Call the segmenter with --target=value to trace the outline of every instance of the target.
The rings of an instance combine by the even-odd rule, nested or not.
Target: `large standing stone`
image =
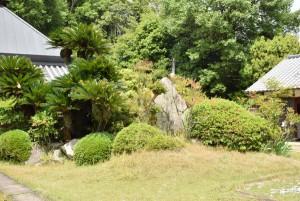
[[[157,116],[158,126],[162,129],[167,131],[176,132],[180,131],[183,127],[184,115],[187,108],[187,106],[184,100],[177,92],[172,83],[169,79],[165,77],[161,81],[161,82],[165,87],[167,90],[167,92],[156,97],[154,101],[156,106],[160,107],[161,111]]]
[[[78,139],[75,139],[71,140],[71,141],[67,143],[62,146],[61,145],[61,150],[68,158],[73,159],[74,155],[74,151],[73,150],[75,145],[78,141]]]

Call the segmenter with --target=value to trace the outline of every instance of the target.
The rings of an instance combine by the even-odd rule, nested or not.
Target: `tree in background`
[[[162,64],[167,59],[167,63],[170,63],[167,58],[171,57],[170,56],[170,50],[172,46],[173,36],[169,35],[165,27],[163,26],[162,21],[155,13],[148,13],[141,16],[141,22],[136,25],[136,27],[127,30],[125,34],[119,37],[117,42],[115,45],[115,54],[118,65],[127,68],[137,64],[140,61],[146,60],[155,63]]]
[[[48,34],[56,29],[65,25],[67,13],[67,4],[65,0],[38,0],[40,1],[34,0],[15,0],[9,2],[8,7],[12,11],[44,34]]]
[[[250,51],[249,60],[243,69],[242,68],[241,74],[243,78],[243,83],[245,87],[249,86],[256,81],[266,73],[270,70],[289,54],[300,54],[300,45],[298,37],[290,35],[284,36],[280,35],[275,37],[272,39],[267,39],[263,36],[254,41],[254,42],[250,47]]]
[[[249,44],[258,37],[263,36],[267,38],[273,38],[276,34],[284,32],[297,30],[299,26],[298,12],[290,14],[291,0],[263,0],[259,1],[249,0],[219,0],[197,1],[183,0],[179,1],[173,0],[162,0],[162,16],[168,31],[176,38],[172,50],[172,54],[176,59],[182,61],[178,65],[178,71],[182,74],[199,79],[204,91],[210,96],[217,95],[227,97],[232,96],[234,92],[238,91],[242,88],[241,84],[240,71],[245,66],[249,49]]]

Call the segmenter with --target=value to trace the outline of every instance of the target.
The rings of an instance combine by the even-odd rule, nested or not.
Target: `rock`
[[[32,148],[32,150],[30,158],[29,157],[28,161],[25,162],[25,164],[32,165],[40,163],[42,161],[42,157],[47,154],[46,153],[39,145],[34,145]]]
[[[159,107],[162,111],[158,113],[157,118],[158,126],[162,129],[168,131],[177,132],[183,129],[183,124],[185,112],[187,110],[187,106],[184,100],[177,92],[172,83],[169,79],[165,77],[161,81],[162,84],[166,87],[167,91],[165,94],[162,94],[156,97],[154,101],[155,105]]]
[[[75,144],[80,140],[76,139],[75,139],[71,140],[71,141],[67,143],[62,146],[61,147],[62,154],[63,152],[68,158],[73,159],[74,155],[74,151],[73,151]]]
[[[54,150],[52,154],[52,160],[60,162],[63,162],[64,161],[64,157],[63,159],[62,154],[63,154],[62,151],[60,149]]]

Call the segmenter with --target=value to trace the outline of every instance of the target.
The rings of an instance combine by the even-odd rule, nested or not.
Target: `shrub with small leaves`
[[[247,151],[258,151],[269,141],[275,136],[277,136],[280,131],[279,127],[271,127],[268,121],[260,117],[253,114],[237,104],[231,101],[216,98],[209,100],[203,100],[192,108],[187,114],[187,122],[189,126],[190,134],[190,138],[196,138],[203,142],[203,144],[214,146],[223,146],[230,150]]]
[[[76,164],[79,165],[92,165],[107,160],[111,157],[112,145],[112,138],[109,133],[101,132],[97,133],[93,133],[86,136],[80,140],[78,142],[75,146],[74,149],[74,159]]]
[[[10,161],[11,162],[16,163],[20,163],[24,162],[28,160],[31,154],[31,143],[29,135],[25,132],[21,130],[13,130],[3,133],[0,137],[0,160]]]
[[[144,123],[134,123],[129,126],[121,130],[117,135],[114,141],[113,146],[113,151],[115,154],[130,153],[144,149],[147,145],[148,143],[153,137],[163,135],[162,131],[154,127]]]
[[[154,137],[150,139],[147,145],[147,150],[151,151],[166,150],[179,150],[184,147],[184,144],[180,141],[177,139],[173,137],[169,136],[157,135],[159,136],[154,136]]]

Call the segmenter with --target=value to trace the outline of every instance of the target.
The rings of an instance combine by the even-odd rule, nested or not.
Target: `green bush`
[[[144,149],[152,138],[156,136],[163,135],[163,132],[156,128],[147,124],[143,123],[134,123],[129,126],[121,130],[117,135],[114,141],[113,146],[113,151],[115,154],[130,153],[140,150]]]
[[[154,136],[154,137],[150,139],[147,145],[147,150],[151,151],[166,150],[179,150],[184,147],[184,144],[180,141],[177,139],[173,137],[167,136],[157,135],[159,136]]]
[[[107,133],[93,133],[86,136],[80,140],[76,144],[74,148],[74,159],[76,164],[79,165],[92,165],[102,161],[108,160],[111,156],[112,146],[112,140]]]
[[[21,130],[13,130],[3,133],[0,137],[0,158],[1,160],[10,161],[16,163],[20,163],[24,162],[28,160],[31,154],[31,143],[29,135],[25,132]]]
[[[192,108],[187,114],[186,118],[190,131],[190,137],[198,139],[206,145],[219,146],[223,146],[230,150],[249,151],[259,151],[268,141],[272,140],[272,136],[277,136],[279,131],[279,127],[275,129],[270,127],[268,122],[264,119],[258,116],[256,116],[234,102],[222,99],[215,98],[210,100],[203,100]]]

